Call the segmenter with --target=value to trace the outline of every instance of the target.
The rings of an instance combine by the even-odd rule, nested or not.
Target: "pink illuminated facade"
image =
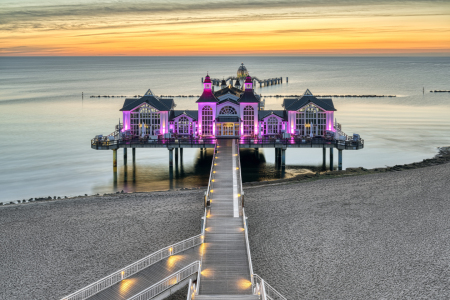
[[[319,136],[332,135],[335,130],[333,122],[335,109],[331,99],[318,99],[308,90],[299,98],[283,100],[283,110],[264,110],[259,97],[254,91],[251,77],[247,76],[242,86],[239,82],[234,86],[222,83],[222,88],[214,93],[210,77],[206,75],[203,85],[203,92],[197,101],[197,110],[175,110],[175,104],[173,99],[160,98],[156,96],[149,90],[141,99],[126,99],[122,109],[123,115],[123,127],[122,132],[132,137],[146,137],[154,139],[162,137],[180,137],[203,138],[207,137],[220,138],[229,138],[252,137],[256,138],[271,137]]]

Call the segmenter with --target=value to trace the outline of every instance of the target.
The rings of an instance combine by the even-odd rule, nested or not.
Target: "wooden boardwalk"
[[[100,300],[123,299],[127,299],[146,289],[156,283],[185,267],[191,263],[201,258],[201,250],[202,246],[196,246],[196,247],[189,249],[178,254],[173,255],[152,265],[145,269],[133,275],[89,298],[90,299]]]
[[[239,215],[239,209],[237,199],[237,187],[239,178],[237,175],[236,164],[238,157],[233,149],[234,140],[226,140],[222,139],[218,141],[219,148],[216,156],[215,179],[210,210],[206,222],[206,227],[204,249],[202,260],[202,269],[200,283],[199,296],[206,295],[252,295],[251,278],[247,256],[246,245],[242,216]]]

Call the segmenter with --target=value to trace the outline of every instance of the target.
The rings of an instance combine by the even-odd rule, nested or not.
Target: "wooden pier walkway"
[[[207,216],[205,234],[205,248],[202,259],[202,269],[199,288],[199,294],[196,299],[204,295],[252,295],[251,276],[248,261],[242,215],[240,215],[237,193],[238,178],[237,161],[239,153],[235,153],[235,140],[218,140],[218,150],[215,161],[215,179],[213,192],[211,198],[210,212]]]
[[[90,297],[88,299],[97,300],[128,299],[151,286],[185,267],[201,258],[201,246],[196,246],[196,247],[186,250],[178,254],[174,255],[162,260],[135,274]]]

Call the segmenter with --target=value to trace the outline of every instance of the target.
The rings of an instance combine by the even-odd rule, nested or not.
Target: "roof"
[[[220,116],[216,118],[216,121],[219,122],[240,122],[239,117],[235,116]]]
[[[198,120],[198,111],[196,110],[172,110],[169,115],[169,121],[171,121],[177,117],[184,114],[185,115],[188,117],[192,118],[194,120]]]
[[[258,112],[258,118],[260,121],[267,117],[271,115],[275,115],[281,118],[285,121],[289,120],[287,114],[285,110],[261,110],[259,111]]]
[[[226,87],[227,84],[224,78],[221,83],[221,86],[225,85]]]
[[[214,96],[218,98],[219,97],[224,95],[228,93],[232,94],[238,97],[240,97],[240,96],[243,92],[242,90],[232,86],[228,86],[226,87],[215,92],[214,91]]]
[[[214,95],[211,90],[207,89],[209,90],[204,90],[202,94],[196,102],[196,103],[205,102],[217,102],[219,101]]]
[[[238,101],[238,102],[251,103],[259,103],[260,101],[255,95],[253,90],[246,90],[241,96]]]
[[[315,104],[326,111],[336,111],[332,99],[319,99],[317,98],[307,89],[303,95],[302,97],[295,99],[284,99],[283,103],[283,107],[287,110],[292,111],[296,111],[303,107],[309,103],[313,103]]]
[[[172,109],[175,105],[173,99],[161,99],[151,94],[147,95],[145,95],[142,97],[138,99],[125,99],[122,109],[119,110],[122,111],[130,111],[140,105],[144,103],[146,103],[158,110],[161,111],[168,111]]]
[[[235,86],[240,86],[240,81],[241,80],[237,79],[236,80]]]

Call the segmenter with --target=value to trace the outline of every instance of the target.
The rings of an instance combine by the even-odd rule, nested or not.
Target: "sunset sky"
[[[199,0],[185,1],[149,1],[127,0],[120,1],[56,0],[0,0],[0,56],[112,55],[266,55],[450,55],[450,1],[435,1],[317,0],[241,1],[229,0],[203,1]]]

